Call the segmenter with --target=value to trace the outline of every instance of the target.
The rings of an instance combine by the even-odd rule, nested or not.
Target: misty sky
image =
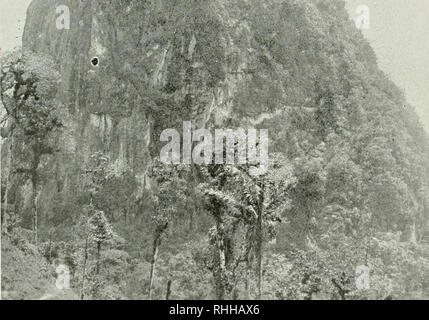
[[[370,42],[378,57],[380,68],[388,74],[395,83],[405,91],[408,101],[415,106],[429,133],[429,0],[346,0],[349,12],[352,17],[356,16],[355,10],[360,5],[367,5],[370,10],[370,30],[364,30],[364,34]],[[24,26],[26,10],[31,0],[0,0],[0,47],[3,52],[21,44],[21,38]]]
[[[364,30],[364,34],[370,42],[377,55],[380,68],[387,73],[396,84],[405,91],[408,101],[415,106],[429,133],[429,0],[347,0],[347,6],[352,17],[356,16],[355,10],[358,6],[363,4],[368,6],[370,10],[370,30]]]

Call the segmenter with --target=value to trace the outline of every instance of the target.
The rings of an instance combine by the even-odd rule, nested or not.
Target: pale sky
[[[364,34],[377,54],[379,67],[390,76],[394,83],[405,91],[408,102],[415,106],[418,113],[428,132],[429,132],[429,0],[347,0],[349,12],[352,17],[356,16],[355,10],[360,5],[367,5],[370,10],[370,30],[364,30]]]
[[[370,30],[364,30],[364,34],[371,44],[377,55],[380,68],[387,73],[396,84],[405,91],[408,101],[415,106],[429,133],[429,0],[346,0],[349,12],[352,17],[356,16],[355,10],[360,5],[366,5],[370,10]],[[20,45],[25,21],[26,10],[31,0],[0,0],[0,45],[1,51],[10,50],[14,47]]]
[[[27,8],[31,2],[31,0],[0,0],[0,45],[1,51],[6,51],[11,50],[15,47],[21,45],[22,35],[24,28],[26,12]]]

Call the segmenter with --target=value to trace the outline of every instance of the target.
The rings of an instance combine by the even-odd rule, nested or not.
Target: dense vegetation
[[[76,83],[66,77],[57,52],[48,57],[49,50],[36,46],[2,57],[1,90],[3,107],[2,132],[2,230],[7,248],[2,248],[2,263],[13,266],[10,246],[35,247],[31,257],[68,265],[72,275],[72,289],[80,299],[414,299],[429,299],[429,139],[415,113],[398,88],[378,69],[375,54],[348,16],[341,0],[267,0],[263,1],[193,0],[167,1],[117,0],[97,3],[94,14],[101,12],[97,26],[108,35],[100,40],[107,53],[101,56],[99,69],[80,75]],[[257,127],[270,129],[270,166],[265,176],[249,176],[249,166],[208,165],[164,165],[157,158],[160,149],[159,134],[164,128],[180,128],[182,122],[190,119],[207,128]],[[118,132],[122,120],[132,118],[149,123],[147,142],[150,156],[145,158],[104,131],[93,141],[84,141],[84,120],[92,114],[111,119]],[[356,288],[356,267],[367,266],[370,270],[370,288]],[[2,274],[8,286],[2,290],[15,291],[17,273],[8,268]],[[128,140],[138,140],[140,127],[134,124]],[[44,295],[30,292],[18,298],[35,298]],[[64,81],[72,82],[64,99]],[[32,234],[23,240],[22,233]]]

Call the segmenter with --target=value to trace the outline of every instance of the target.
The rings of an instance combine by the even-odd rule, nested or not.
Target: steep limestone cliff
[[[364,164],[365,144],[377,144],[377,137],[388,140],[387,147],[400,167],[404,161],[397,145],[407,140],[416,141],[423,136],[420,129],[411,128],[417,124],[401,93],[378,69],[374,53],[347,15],[343,1],[312,0],[268,1],[234,0],[183,0],[177,1],[155,0],[34,0],[28,10],[23,43],[25,48],[52,55],[57,63],[62,79],[58,98],[67,106],[70,115],[65,132],[69,152],[57,158],[59,174],[73,179],[74,172],[67,167],[67,163],[84,164],[94,151],[108,153],[112,159],[130,167],[142,188],[146,169],[151,158],[159,154],[159,134],[166,128],[181,128],[182,121],[192,120],[195,127],[224,127],[249,126],[270,128],[270,150],[285,153],[292,161],[306,155],[321,153],[328,163],[343,140],[357,147],[348,157],[364,169],[372,164]],[[61,4],[70,8],[70,30],[56,29],[56,9]],[[420,201],[415,210],[415,219],[424,219],[427,209]],[[416,195],[424,184],[419,182],[419,187],[403,176]],[[298,234],[309,225],[300,221],[294,229]],[[426,147],[418,144],[408,144],[414,153]],[[385,132],[370,131],[378,120]],[[99,64],[95,67],[91,60],[98,57]],[[370,172],[367,181],[376,173]]]

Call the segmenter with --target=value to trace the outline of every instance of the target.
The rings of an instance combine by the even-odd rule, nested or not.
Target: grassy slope
[[[2,285],[1,289],[2,299],[9,300],[27,300],[50,299],[57,300],[70,299],[74,299],[75,295],[70,290],[62,291],[55,288],[55,269],[41,256],[36,247],[21,239],[19,242],[15,239],[2,236],[2,250],[1,269]]]

